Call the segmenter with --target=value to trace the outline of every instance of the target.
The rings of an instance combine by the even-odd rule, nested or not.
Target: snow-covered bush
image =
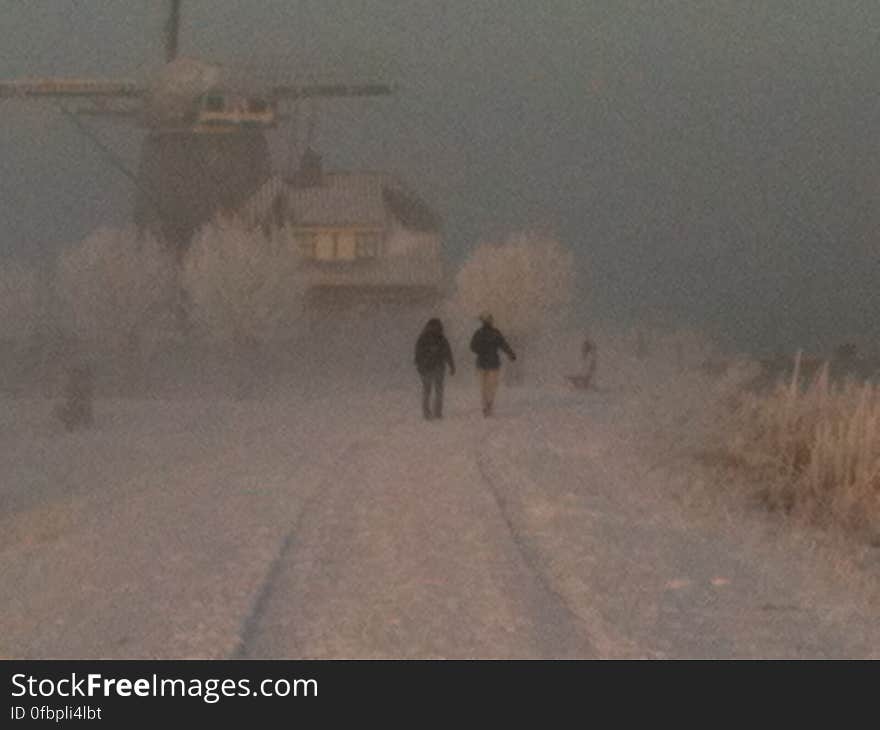
[[[238,347],[244,347],[268,341],[290,339],[296,336],[300,324],[306,288],[295,250],[286,231],[281,230],[268,237],[260,231],[249,231],[233,219],[218,219],[200,229],[185,257],[182,274],[182,282],[189,306],[192,323],[208,338],[216,343]]]
[[[521,233],[511,236],[501,243],[487,243],[477,246],[455,277],[455,289],[449,305],[449,313],[458,320],[474,319],[483,311],[491,312],[496,323],[509,338],[520,342],[533,340],[550,328],[563,322],[573,295],[574,283],[574,263],[572,254],[556,239],[534,234]]]
[[[112,350],[129,346],[141,336],[145,330],[166,318],[175,300],[177,290],[175,261],[157,240],[132,228],[122,229],[103,228],[95,232],[60,257],[57,273],[57,287],[63,325],[77,338]]]

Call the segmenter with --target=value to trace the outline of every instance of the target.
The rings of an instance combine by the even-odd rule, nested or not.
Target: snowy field
[[[94,428],[67,434],[52,417],[52,398],[6,397],[0,412],[0,656],[12,658],[436,657],[519,658],[710,657],[880,657],[878,603],[802,542],[773,534],[776,524],[746,509],[732,513],[693,508],[680,485],[685,462],[657,463],[652,432],[669,433],[701,403],[697,378],[687,384],[688,394],[646,382],[631,361],[600,361],[599,391],[573,391],[560,375],[576,358],[543,349],[546,362],[523,352],[527,375],[520,386],[502,385],[495,419],[484,420],[478,409],[476,377],[457,333],[458,374],[448,381],[446,417],[441,423],[421,420],[417,377],[409,368],[409,345],[390,337],[353,360],[341,357],[347,339],[342,334],[305,378],[272,377],[271,386],[246,399],[202,392],[126,398],[97,394]]]

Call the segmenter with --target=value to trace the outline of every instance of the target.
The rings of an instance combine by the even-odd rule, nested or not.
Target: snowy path
[[[0,422],[0,500],[0,656],[13,657],[768,657],[876,656],[880,650],[877,610],[824,595],[805,596],[795,577],[809,568],[809,556],[772,557],[741,536],[693,523],[665,494],[613,418],[617,405],[607,395],[584,398],[563,390],[502,390],[499,417],[488,422],[474,413],[472,384],[465,376],[452,387],[445,421],[425,424],[418,416],[415,391],[300,397],[275,402],[103,403],[100,426],[90,434],[57,434],[45,427],[45,405],[11,401]]]
[[[245,639],[245,657],[457,657],[592,657],[596,654],[580,624],[523,559],[515,539],[479,469],[476,457],[487,427],[482,418],[454,411],[446,422],[425,423],[409,418],[353,444],[342,456],[339,469],[320,488],[320,493],[310,504],[276,574],[270,591]]]
[[[8,422],[34,426],[8,438],[0,466],[5,477],[0,537],[0,581],[10,588],[2,594],[0,617],[0,656],[43,657],[227,657],[236,651],[242,626],[290,529],[312,490],[335,465],[336,449],[322,450],[320,444],[345,444],[347,419],[327,416],[326,400],[315,398],[280,404],[211,402],[104,403],[96,430],[68,435],[51,431],[45,405],[32,414],[14,412],[28,404],[14,404]]]

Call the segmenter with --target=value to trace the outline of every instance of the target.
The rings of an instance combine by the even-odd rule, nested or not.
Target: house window
[[[369,259],[378,257],[381,238],[379,234],[373,233],[364,234],[351,231],[335,231],[299,232],[294,234],[295,245],[304,258],[316,261],[327,262],[351,262],[361,259]]]
[[[349,233],[334,233],[335,243],[335,249],[336,259],[342,261],[353,261],[356,257],[356,244],[355,237]]]
[[[330,233],[322,233],[316,236],[314,259],[318,261],[333,261],[336,256],[336,238],[334,234]]]
[[[365,259],[376,258],[379,254],[380,236],[375,233],[358,233],[355,238],[356,244],[356,256],[360,259]]]

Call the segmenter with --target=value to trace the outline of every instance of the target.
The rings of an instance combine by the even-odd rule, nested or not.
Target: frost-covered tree
[[[527,233],[511,235],[505,242],[480,244],[473,252],[456,275],[454,292],[450,305],[450,313],[458,319],[467,318],[471,320],[485,310],[493,314],[496,323],[511,340],[528,341],[540,336],[547,328],[562,321],[573,296],[574,278],[574,264],[572,254],[554,238]]]
[[[12,260],[5,260],[0,263],[0,340],[23,342],[29,339],[35,334],[44,312],[44,302],[37,272],[32,268],[20,262]]]
[[[167,315],[175,299],[177,288],[175,260],[157,240],[132,228],[120,229],[104,228],[95,232],[60,257],[57,273],[58,297],[64,324],[77,338],[114,349],[135,345],[143,332]]]
[[[192,323],[214,342],[238,348],[251,347],[274,340],[288,339],[296,333],[301,317],[305,287],[294,246],[290,242],[288,233],[283,229],[267,236],[261,231],[249,231],[236,220],[220,218],[203,227],[196,236],[184,260],[182,282],[188,300]]]

